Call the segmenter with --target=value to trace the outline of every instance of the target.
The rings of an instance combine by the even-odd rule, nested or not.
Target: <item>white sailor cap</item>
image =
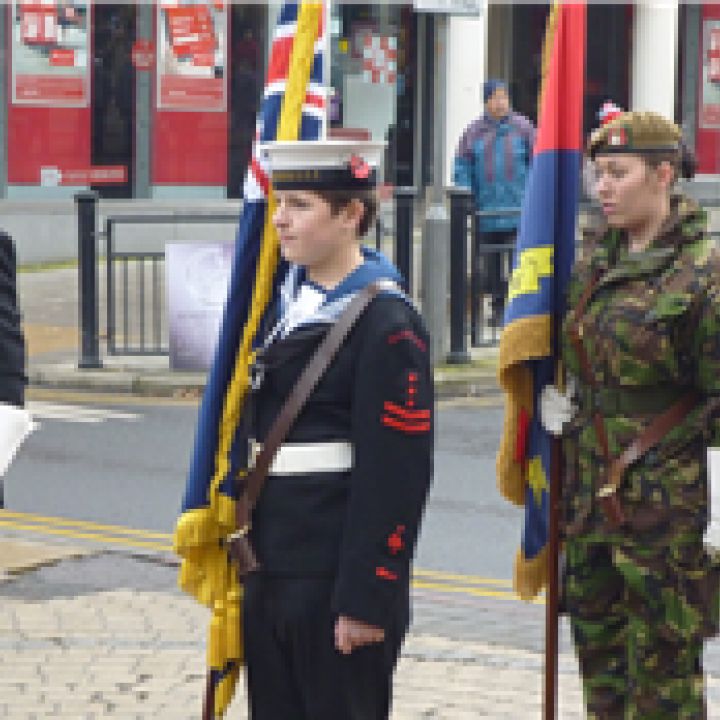
[[[385,142],[337,139],[319,141],[295,141],[263,143],[259,150],[268,158],[272,182],[274,189],[349,190],[372,188],[376,185],[385,147]]]

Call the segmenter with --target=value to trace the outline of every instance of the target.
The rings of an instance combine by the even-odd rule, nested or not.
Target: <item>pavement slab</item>
[[[93,554],[97,551],[87,547],[77,547],[66,545],[37,543],[15,539],[0,541],[0,579],[13,575],[56,563],[66,559],[85,557]]]
[[[197,720],[205,682],[205,637],[209,612],[176,588],[176,568],[164,561],[114,551],[56,559],[75,550],[62,544],[55,550],[56,564],[36,566],[0,584],[0,719],[27,720],[34,718],[122,718],[165,718]],[[479,601],[464,606],[465,626],[445,624],[447,599],[424,591],[416,595],[416,621],[406,641],[396,675],[393,720],[488,718],[522,720],[541,717],[543,654],[537,638],[524,645],[512,627],[514,620],[522,620],[520,633],[538,637],[544,608],[515,602]],[[579,720],[584,717],[577,664],[565,637],[559,660],[559,720]],[[708,676],[709,720],[720,720],[720,677]],[[242,681],[227,717],[233,720],[247,720],[245,690]],[[0,539],[0,546],[17,544],[15,539]]]

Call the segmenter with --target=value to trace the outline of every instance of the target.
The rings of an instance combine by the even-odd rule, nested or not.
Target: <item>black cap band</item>
[[[367,177],[356,177],[349,167],[343,168],[319,168],[280,169],[274,170],[272,174],[272,184],[275,189],[346,190],[354,190],[371,189],[375,187],[377,174],[375,170],[368,169]]]
[[[639,146],[615,146],[606,144],[602,144],[592,149],[591,154],[593,158],[597,155],[618,154],[630,154],[637,155],[657,153],[659,154],[668,153],[678,153],[681,148],[677,145],[637,147]]]

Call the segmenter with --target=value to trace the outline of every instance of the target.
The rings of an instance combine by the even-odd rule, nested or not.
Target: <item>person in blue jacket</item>
[[[461,138],[454,158],[453,181],[455,185],[472,189],[476,210],[488,212],[498,211],[497,215],[481,215],[477,227],[476,243],[507,244],[514,242],[519,222],[519,212],[502,212],[509,210],[520,210],[532,155],[535,136],[534,126],[528,118],[512,110],[506,82],[492,78],[483,84],[483,96],[486,113],[467,126]],[[505,258],[500,253],[492,252],[485,263],[484,289],[491,294],[495,321],[501,318],[505,295],[507,268],[503,268]]]

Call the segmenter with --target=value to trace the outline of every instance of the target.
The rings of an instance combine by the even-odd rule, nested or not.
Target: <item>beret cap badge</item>
[[[622,146],[627,145],[627,134],[624,128],[615,128],[608,133],[608,144],[612,146]]]

